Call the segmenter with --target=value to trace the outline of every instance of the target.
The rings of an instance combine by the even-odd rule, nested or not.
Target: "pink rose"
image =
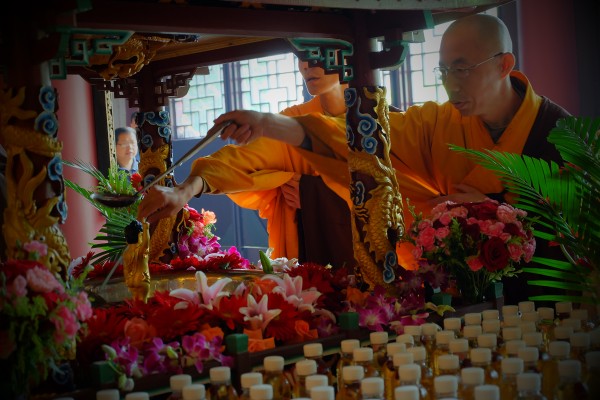
[[[494,237],[498,237],[503,233],[505,224],[501,222],[495,222],[493,223],[492,223],[487,226],[487,230],[482,229],[483,232],[488,235]]]
[[[13,295],[18,298],[21,297],[25,297],[27,294],[27,280],[22,275],[18,275],[8,287],[7,290],[9,295]]]
[[[483,266],[483,265],[479,257],[472,257],[467,259],[467,264],[471,271],[476,272],[480,270]]]
[[[448,202],[444,202],[436,205],[432,210],[432,215],[436,215],[441,214],[447,211],[448,207]]]
[[[452,216],[449,212],[445,212],[440,216],[439,220],[444,226],[448,226],[450,224],[452,220]]]
[[[437,239],[442,240],[447,237],[450,233],[450,231],[449,227],[445,226],[446,227],[438,228],[436,231],[435,235]]]
[[[432,249],[435,241],[435,234],[436,230],[432,227],[429,227],[424,230],[420,232],[416,240],[417,244],[423,247],[425,251],[428,251]]]
[[[510,243],[508,246],[508,250],[510,254],[510,258],[515,262],[519,262],[521,257],[524,253],[523,248],[518,244],[514,243]]]
[[[74,300],[76,307],[76,312],[78,320],[84,321],[90,318],[93,314],[92,307],[88,299],[87,292],[81,291]]]
[[[80,327],[73,313],[67,307],[60,305],[52,314],[49,319],[53,322],[55,327],[54,338],[58,344],[63,344],[66,340],[74,337]]]
[[[497,213],[496,213],[498,218],[501,222],[508,223],[513,223],[517,221],[517,214],[516,209],[506,204],[501,204],[498,208]]]
[[[432,224],[430,220],[425,219],[425,220],[420,221],[418,225],[418,230],[421,231],[425,230],[427,228],[432,226]]]
[[[536,248],[536,244],[535,240],[531,240],[523,244],[524,257],[524,261],[528,263],[529,262],[530,262],[535,252]]]
[[[468,210],[464,207],[462,206],[458,206],[460,207],[451,208],[449,211],[450,215],[455,218],[466,218],[468,214]]]
[[[422,247],[420,246],[415,246],[412,251],[412,254],[415,259],[419,259],[422,257],[423,251]]]
[[[37,292],[42,293],[47,293],[56,290],[60,293],[64,293],[64,288],[61,283],[59,283],[52,273],[47,269],[37,266],[33,268],[28,270],[26,274],[28,284],[30,288]]]

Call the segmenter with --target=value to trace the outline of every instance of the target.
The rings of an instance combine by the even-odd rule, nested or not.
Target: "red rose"
[[[481,250],[480,259],[487,270],[492,272],[500,270],[508,265],[510,258],[510,254],[503,241],[503,240],[497,237],[492,237],[481,245]]]
[[[481,220],[496,219],[496,214],[498,207],[498,203],[491,201],[486,201],[478,203],[473,203],[471,209],[472,213],[473,214],[469,215]]]

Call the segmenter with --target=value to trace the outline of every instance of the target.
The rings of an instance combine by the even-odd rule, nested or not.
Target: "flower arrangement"
[[[85,331],[86,326],[85,322],[92,314],[92,308],[86,293],[82,289],[83,274],[77,279],[69,278],[65,280],[54,274],[37,260],[46,254],[47,246],[43,243],[32,241],[23,245],[21,251],[25,258],[21,260],[9,260],[0,266],[0,313],[2,317],[0,325],[0,361],[8,367],[9,376],[3,375],[0,379],[2,383],[2,393],[12,398],[40,383],[47,378],[50,370],[59,371],[58,366],[62,361],[73,359],[77,341]]]
[[[349,271],[343,268],[333,272],[331,267],[312,263],[298,264],[290,260],[271,260],[274,270],[285,271],[258,275],[241,282],[234,282],[228,277],[223,277],[211,283],[203,271],[196,271],[196,290],[182,288],[169,291],[156,291],[147,303],[132,301],[96,308],[88,323],[88,333],[79,345],[78,358],[83,365],[98,360],[108,360],[118,374],[120,389],[131,390],[136,377],[162,372],[179,373],[186,368],[194,367],[201,373],[207,361],[231,366],[232,359],[222,354],[224,337],[233,333],[246,333],[249,338],[249,352],[256,352],[282,345],[304,342],[337,334],[339,330],[337,319],[340,313],[352,311],[359,313],[359,326],[369,330],[384,330],[402,333],[405,326],[424,323],[432,310],[440,313],[445,310],[425,303],[423,296],[403,298],[388,297],[381,287],[372,292],[363,292],[352,284]]]
[[[430,217],[424,218],[422,214],[416,215],[412,209],[415,219],[407,233],[409,241],[415,245],[413,253],[415,257],[444,270],[448,274],[455,279],[463,297],[468,298],[470,302],[481,302],[486,289],[491,282],[498,281],[505,276],[513,276],[519,272],[516,266],[522,261],[527,263],[532,259],[536,246],[533,230],[532,222],[526,219],[527,213],[508,204],[489,199],[481,202],[463,203],[443,202],[433,208]]]

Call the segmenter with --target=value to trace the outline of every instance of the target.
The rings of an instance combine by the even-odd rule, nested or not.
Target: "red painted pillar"
[[[78,76],[71,75],[65,80],[58,80],[52,81],[52,85],[57,89],[59,108],[57,114],[59,124],[59,138],[64,144],[62,155],[63,160],[73,161],[77,159],[97,165],[97,154],[95,138],[93,105],[91,87],[85,80]],[[66,187],[65,193],[68,210],[67,220],[60,227],[67,241],[72,259],[85,255],[91,250],[89,244],[98,233],[104,221],[100,213],[85,200],[82,196]],[[65,166],[63,170],[64,178],[75,182],[84,187],[94,188],[97,184],[96,180],[88,175],[73,168]]]

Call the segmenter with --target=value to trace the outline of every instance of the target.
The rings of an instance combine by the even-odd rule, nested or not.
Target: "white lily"
[[[264,331],[269,322],[281,313],[281,309],[276,309],[268,310],[268,295],[263,295],[259,303],[257,303],[253,295],[249,294],[247,298],[247,307],[241,307],[239,311],[244,315],[244,321],[249,321],[252,326],[252,322],[256,322],[260,323],[262,332]]]

